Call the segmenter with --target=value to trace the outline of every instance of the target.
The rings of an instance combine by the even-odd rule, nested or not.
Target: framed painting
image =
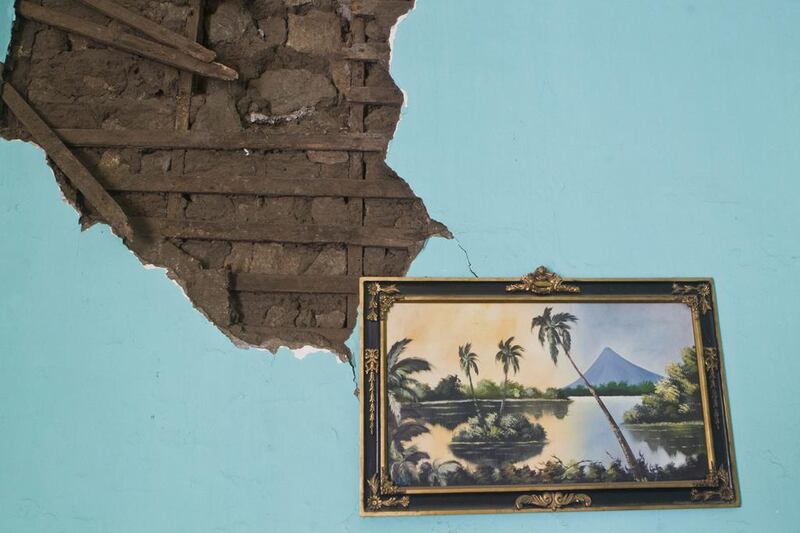
[[[542,267],[520,279],[361,278],[362,325],[361,382],[361,509],[363,515],[506,512],[739,506],[739,494],[712,279],[564,279]]]

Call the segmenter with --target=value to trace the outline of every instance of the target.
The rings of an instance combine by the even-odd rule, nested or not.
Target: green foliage
[[[387,364],[388,368],[387,381],[389,393],[395,401],[418,401],[420,397],[421,385],[418,380],[411,376],[416,373],[432,370],[429,362],[423,358],[411,357],[400,359],[400,356],[412,339],[405,338],[392,345],[387,356]]]
[[[524,415],[512,414],[503,415],[498,419],[497,413],[491,413],[485,416],[485,423],[477,417],[469,418],[465,427],[459,430],[453,437],[452,442],[543,442],[546,438],[546,432],[540,424],[530,422]]]
[[[538,327],[538,339],[542,347],[547,347],[554,365],[558,363],[559,350],[562,349],[565,353],[569,353],[571,349],[571,329],[570,322],[577,322],[578,318],[574,315],[570,313],[564,312],[552,314],[552,307],[546,307],[541,315],[533,318],[531,324],[531,332]]]
[[[512,345],[514,338],[513,336],[503,341],[501,340],[498,344],[498,351],[495,356],[496,362],[502,364],[503,371],[506,377],[511,369],[515,375],[519,371],[520,365],[520,360],[525,349],[519,345]]]
[[[624,417],[625,423],[634,424],[695,421],[701,419],[702,415],[699,388],[699,377],[695,348],[687,347],[681,351],[681,363],[672,362],[666,368],[666,377],[656,384],[653,392],[643,396],[642,403],[625,412]]]
[[[460,379],[457,375],[450,375],[441,379],[434,388],[427,387],[428,391],[425,395],[420,397],[421,400],[429,401],[448,400],[462,400],[468,398],[463,385]]]
[[[606,464],[597,461],[577,460],[563,461],[557,457],[553,457],[535,468],[528,466],[516,467],[511,463],[506,463],[498,467],[483,465],[468,469],[458,464],[458,468],[451,466],[452,474],[446,474],[445,478],[435,478],[436,484],[453,486],[462,485],[493,485],[532,484],[589,483],[600,483],[630,481],[635,481],[634,474],[617,458]],[[696,457],[689,457],[684,465],[677,466],[673,463],[664,466],[648,465],[640,455],[636,464],[648,481],[662,481],[691,479],[704,477],[708,461],[703,453]],[[418,477],[419,484],[435,485],[423,476]],[[420,470],[425,471],[428,467],[423,463]]]
[[[600,396],[639,396],[653,393],[655,389],[655,384],[649,381],[634,385],[623,382],[612,381],[601,385],[593,386]],[[562,393],[567,396],[590,396],[591,394],[587,387],[579,385],[574,387],[562,389]]]

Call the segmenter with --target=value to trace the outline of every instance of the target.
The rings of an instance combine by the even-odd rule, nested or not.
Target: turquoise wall
[[[519,275],[542,263],[569,276],[715,276],[717,285],[743,501],[741,509],[373,519],[359,519],[357,506],[358,408],[350,367],[321,352],[300,360],[283,350],[276,355],[235,348],[201,317],[160,270],[147,270],[103,227],[79,234],[75,212],[63,203],[40,149],[17,142],[0,142],[0,478],[0,531],[229,532],[274,531],[548,531],[798,531],[797,471],[800,418],[796,389],[800,369],[798,257],[800,149],[800,3],[796,2],[538,2],[515,0],[493,3],[475,0],[422,0],[398,31],[392,71],[410,98],[389,161],[411,183],[434,216],[447,223],[468,252],[475,271],[482,276]],[[455,242],[433,240],[412,267],[413,275],[469,275],[464,254]],[[8,37],[9,0],[2,0],[0,39]]]

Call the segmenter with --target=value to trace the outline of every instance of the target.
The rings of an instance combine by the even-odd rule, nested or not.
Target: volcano
[[[662,376],[632,363],[609,347],[605,347],[590,367],[584,374],[591,384],[597,386],[612,382],[624,382],[630,385],[636,385],[646,382],[651,382],[655,383],[662,379]],[[578,386],[585,386],[583,380],[579,378],[564,388],[572,388]]]

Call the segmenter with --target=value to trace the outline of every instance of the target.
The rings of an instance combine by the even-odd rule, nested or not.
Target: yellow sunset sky
[[[584,372],[607,345],[633,363],[664,376],[667,363],[679,360],[681,348],[694,344],[691,316],[687,306],[677,303],[463,303],[438,303],[398,302],[392,308],[387,321],[388,346],[405,337],[413,339],[401,357],[423,357],[432,364],[433,370],[416,374],[415,378],[432,386],[448,374],[457,374],[466,382],[458,364],[458,346],[472,342],[472,350],[479,355],[479,374],[475,382],[488,377],[499,384],[503,378],[501,366],[494,359],[499,340],[512,336],[525,349],[518,374],[510,377],[526,386],[547,387],[562,387],[579,378],[563,354],[555,367],[548,353],[539,345],[536,335],[530,330],[531,318],[542,313],[546,305],[553,307],[553,312],[571,312],[579,318],[578,322],[572,325],[573,341],[572,357]]]

